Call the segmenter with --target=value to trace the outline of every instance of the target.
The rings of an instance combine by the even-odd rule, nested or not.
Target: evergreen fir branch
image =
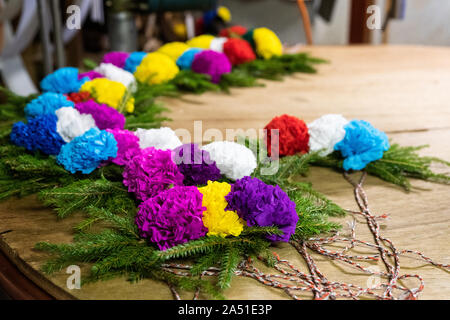
[[[223,250],[219,249],[219,250],[212,251],[207,254],[201,256],[192,267],[190,271],[192,275],[201,275],[201,273],[211,267],[216,266],[220,261],[224,253]]]
[[[242,259],[241,254],[239,248],[233,245],[228,245],[225,249],[222,261],[218,279],[218,284],[219,288],[224,289],[229,287],[235,272],[238,265]]]
[[[124,247],[137,243],[136,239],[132,239],[126,236],[121,235],[111,230],[105,230],[101,233],[89,236],[80,237],[75,243],[69,244],[52,244],[45,242],[40,242],[35,245],[35,249],[48,252],[57,257],[50,260],[42,267],[43,271],[49,274],[60,270],[68,265],[83,262],[90,262],[99,260],[112,254],[120,250]]]
[[[103,207],[98,207],[91,205],[85,209],[85,210],[89,217],[76,226],[75,231],[82,232],[90,228],[93,224],[101,221],[105,222],[112,228],[113,228],[122,234],[139,239],[137,228],[134,222],[136,211],[135,209],[130,212],[124,212],[126,215],[115,214],[108,210]]]
[[[82,60],[84,66],[87,70],[91,70],[95,69],[98,65],[95,61],[91,59],[85,58],[84,60],[83,58],[83,62]]]
[[[259,234],[262,235],[282,235],[283,233],[278,227],[274,226],[263,226],[265,227],[257,226],[253,226],[251,227],[244,227],[244,229],[241,234],[241,238],[243,236]]]
[[[86,208],[90,208],[94,207],[101,208],[105,210],[109,210],[113,213],[122,213],[126,212],[135,213],[136,208],[133,200],[126,189],[121,182],[114,182],[104,179],[95,180],[83,179],[64,186],[51,189],[42,190],[39,194],[39,199],[47,206],[53,207],[58,214],[58,218],[64,218],[76,211],[82,211]]]
[[[211,82],[211,78],[207,75],[194,72],[190,70],[182,70],[177,74],[175,78],[169,82],[174,85],[178,90],[182,91],[196,94],[200,94],[209,91],[219,91],[221,87]]]
[[[200,254],[206,254],[215,250],[219,250],[225,246],[234,244],[238,244],[244,247],[251,247],[255,245],[257,251],[260,245],[256,238],[243,238],[239,237],[225,238],[212,236],[210,237],[206,237],[173,247],[163,251],[157,251],[156,254],[158,258],[162,261],[173,259],[185,258],[199,255]]]
[[[419,155],[418,151],[428,146],[408,147],[403,147],[397,144],[392,144],[389,150],[385,152],[382,159],[369,163],[365,169],[368,173],[388,182],[395,184],[402,187],[407,191],[411,190],[412,186],[410,180],[412,178],[444,184],[450,184],[450,175],[447,173],[438,173],[432,170],[432,165],[436,163],[449,167],[449,163],[444,160],[432,157],[424,157]],[[314,159],[314,164],[320,166],[330,167],[343,172],[343,160],[337,152],[326,157]]]
[[[193,291],[199,289],[204,292],[216,299],[223,300],[224,296],[215,288],[210,281],[195,278],[180,276],[175,275],[169,272],[161,270],[154,270],[156,269],[143,273],[142,276],[144,278],[148,278],[165,282],[169,284],[182,290]]]
[[[232,72],[222,75],[219,85],[222,91],[229,92],[230,87],[263,87],[265,84],[258,83],[256,78],[247,73],[245,70],[235,69]]]

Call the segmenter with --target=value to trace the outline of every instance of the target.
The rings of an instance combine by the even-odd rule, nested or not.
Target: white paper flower
[[[217,52],[223,53],[223,51],[224,43],[229,39],[225,37],[217,37],[213,39],[210,44],[210,49]]]
[[[114,81],[119,82],[125,85],[131,92],[135,92],[137,88],[136,80],[133,74],[110,63],[101,63],[98,67],[93,70],[105,76],[108,79]]]
[[[68,143],[72,141],[75,138],[82,135],[87,131],[91,129],[96,127],[95,121],[91,114],[80,114],[78,110],[72,107],[63,107],[55,111],[55,113],[58,119],[57,124],[57,131],[64,141]]]
[[[256,158],[253,152],[248,148],[238,143],[226,141],[221,141],[217,142],[214,142],[204,146],[202,149],[210,153],[211,160],[215,161],[222,175],[224,175],[230,179],[235,180],[251,175],[257,166]]]
[[[329,114],[321,117],[317,119],[308,125],[309,135],[310,133],[310,138],[309,142],[310,152],[318,151],[322,149],[324,150],[319,153],[322,157],[331,154],[334,150],[335,144],[342,140],[345,136],[345,131],[344,127],[349,121],[341,115],[335,114]]]
[[[150,147],[154,147],[155,149],[166,150],[172,150],[182,145],[180,140],[174,131],[170,128],[166,127],[164,127],[157,129],[137,129],[135,134],[139,139],[140,148],[143,149]]]

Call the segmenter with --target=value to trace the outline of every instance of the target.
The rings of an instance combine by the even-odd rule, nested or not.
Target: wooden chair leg
[[[307,42],[308,46],[313,44],[313,42],[310,17],[304,0],[297,0],[297,3],[301,14]]]

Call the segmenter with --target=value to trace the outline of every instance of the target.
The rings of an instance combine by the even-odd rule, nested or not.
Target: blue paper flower
[[[65,142],[58,133],[56,129],[58,118],[53,114],[48,114],[46,115],[41,115],[29,120],[28,125],[31,129],[33,135],[33,139],[36,146],[36,149],[40,150],[46,154],[53,155],[57,155],[60,151]]]
[[[65,167],[65,169],[73,173],[80,171],[84,174],[88,174],[95,170],[100,165],[102,161],[117,157],[118,148],[116,140],[114,139],[114,135],[106,131],[96,128],[92,128],[81,136],[77,137],[67,144],[62,147],[60,152],[57,157],[57,161]]]
[[[346,171],[351,170],[362,170],[371,162],[381,159],[385,150],[386,152],[390,147],[387,135],[383,132],[375,128],[368,122],[360,120],[353,120],[345,126],[346,133],[344,139],[337,143],[334,148],[335,150],[340,151],[344,159],[343,166]]]
[[[57,117],[53,114],[47,114],[38,116],[29,120],[30,121],[26,124],[19,122],[14,125],[10,137],[12,142],[17,145],[22,146],[31,151],[39,150],[46,154],[55,155],[59,153],[61,148],[65,143],[56,130]]]
[[[79,80],[78,77],[78,69],[71,67],[65,67],[57,70],[53,73],[46,76],[41,82],[41,86],[42,90],[50,92],[62,93],[65,94],[79,91],[81,87],[85,82],[89,81],[88,77],[83,78]]]
[[[10,135],[10,139],[12,143],[18,146],[24,147],[28,150],[30,151],[34,151],[35,149],[35,145],[34,143],[32,134],[28,126],[22,122],[18,122],[14,124]]]
[[[182,70],[187,70],[191,69],[191,66],[194,60],[195,55],[200,52],[202,51],[202,49],[196,48],[191,48],[187,50],[177,59],[176,63],[178,67]]]
[[[139,52],[132,52],[126,60],[124,68],[125,70],[130,72],[133,73],[136,71],[137,65],[138,67],[141,63],[143,59],[147,54],[146,52],[141,52],[137,51]]]
[[[49,114],[54,114],[56,110],[62,107],[73,107],[75,106],[73,102],[67,99],[67,97],[60,93],[46,92],[30,102],[26,106],[24,110],[27,118],[32,118],[40,115]]]

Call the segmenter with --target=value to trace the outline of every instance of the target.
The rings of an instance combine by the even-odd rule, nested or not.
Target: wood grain
[[[199,96],[187,95],[180,99],[162,99],[171,111],[172,122],[168,123],[174,129],[184,128],[193,134],[193,121],[202,120],[203,130],[215,128],[222,133],[227,129],[260,129],[274,116],[286,113],[300,117],[309,122],[325,113],[341,113],[349,119],[357,118],[372,122],[375,126],[389,133],[390,138],[403,145],[429,144],[430,148],[423,151],[423,155],[431,155],[450,160],[450,110],[448,106],[450,99],[450,49],[426,47],[374,47],[358,46],[354,47],[313,47],[305,49],[316,56],[328,59],[330,63],[319,67],[319,73],[315,75],[297,74],[280,82],[265,82],[265,88],[235,89],[229,94],[208,93]],[[51,211],[41,206],[34,196],[21,201],[12,200],[0,205],[0,231],[10,229],[14,230],[4,235],[0,242],[14,252],[29,268],[27,275],[58,298],[103,299],[172,299],[171,293],[165,284],[147,280],[134,285],[120,279],[83,286],[81,290],[64,290],[67,276],[64,271],[49,278],[37,271],[47,256],[31,249],[37,241],[70,242],[73,234],[72,228],[80,219],[79,214],[59,222]],[[390,218],[381,231],[401,249],[419,250],[442,263],[450,263],[449,245],[450,239],[450,208],[449,187],[414,180],[415,189],[409,193],[370,176],[366,183],[366,189],[372,209],[378,213],[390,213]],[[421,299],[447,299],[450,295],[450,273],[413,259],[401,258],[403,273],[420,274],[425,280],[425,287]],[[322,168],[313,168],[307,180],[312,182],[314,187],[345,208],[356,209],[351,186],[338,173]],[[251,279],[235,278],[230,289],[224,293],[231,299],[287,299],[286,295],[278,290],[261,286]],[[317,256],[320,269],[332,280],[345,281],[366,286],[367,276],[362,276],[354,270]],[[278,245],[275,249],[282,258],[287,258],[306,271],[306,266],[297,253],[288,245]],[[359,238],[369,240],[371,235],[363,224],[358,224],[357,234]],[[344,225],[343,233],[347,231],[346,223],[351,217],[336,219]],[[203,138],[201,134],[194,139],[200,143]],[[85,265],[82,272],[88,272]]]

